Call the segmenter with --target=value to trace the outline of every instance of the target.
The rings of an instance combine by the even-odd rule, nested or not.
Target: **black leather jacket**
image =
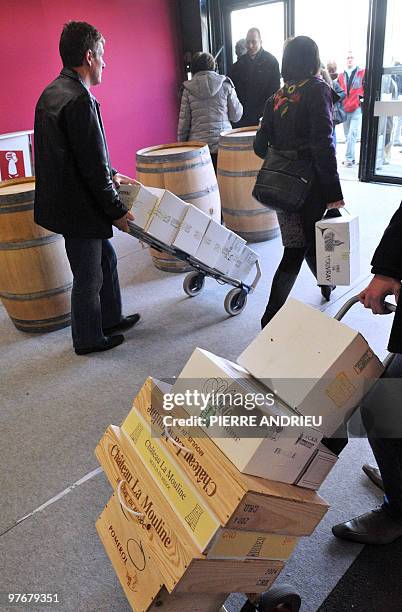
[[[243,115],[240,121],[232,124],[235,127],[252,126],[257,125],[263,113],[266,101],[280,86],[280,74],[278,62],[274,56],[261,48],[255,58],[251,59],[248,54],[243,55],[231,68],[229,75],[235,86],[236,92],[240,101],[243,106]]]
[[[98,103],[75,71],[64,68],[59,75],[43,92],[37,104],[35,113],[34,144],[36,182],[34,212],[36,223],[50,230],[71,238],[108,238],[112,236],[112,221],[121,217],[128,211],[120,201],[112,179],[115,172],[111,167]]]
[[[372,261],[372,273],[382,275],[393,278],[397,280],[402,280],[402,202],[400,206],[394,214],[374,254]],[[402,353],[402,296],[398,302],[388,346],[388,351],[396,353]]]

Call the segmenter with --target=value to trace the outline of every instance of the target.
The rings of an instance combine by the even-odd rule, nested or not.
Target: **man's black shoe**
[[[384,487],[380,471],[377,467],[369,465],[370,464],[363,464],[362,469],[364,472],[373,483],[381,489],[384,490]]]
[[[119,323],[113,326],[107,328],[103,328],[103,332],[106,336],[119,331],[124,331],[134,326],[140,319],[140,314],[136,313],[122,318]]]
[[[402,536],[402,522],[397,522],[381,507],[343,523],[337,525],[332,528],[332,532],[336,537],[347,540],[364,544],[382,545],[391,543],[398,538]]]
[[[121,344],[124,340],[124,336],[120,334],[120,335],[111,336],[107,337],[100,343],[92,347],[84,348],[76,348],[75,351],[77,355],[84,355],[89,354],[95,352],[100,352],[109,350],[114,348]]]

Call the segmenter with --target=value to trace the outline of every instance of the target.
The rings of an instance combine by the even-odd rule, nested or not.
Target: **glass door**
[[[367,114],[363,129],[367,138],[367,145],[362,153],[362,164],[360,178],[366,181],[376,181],[396,183],[402,184],[402,43],[400,32],[402,21],[402,2],[398,0],[373,0],[371,25],[369,36],[369,76],[365,95],[366,99],[365,103]]]

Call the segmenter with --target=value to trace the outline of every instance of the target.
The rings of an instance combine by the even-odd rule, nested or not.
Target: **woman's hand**
[[[329,202],[326,206],[327,209],[336,209],[343,208],[345,205],[345,203],[343,199],[341,200],[330,203]]]

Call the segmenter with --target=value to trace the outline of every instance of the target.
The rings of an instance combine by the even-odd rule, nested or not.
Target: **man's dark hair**
[[[317,44],[310,38],[306,36],[298,36],[286,42],[284,50],[282,62],[282,76],[285,82],[290,81],[298,81],[316,75],[320,69],[321,63],[319,55],[319,50]]]
[[[92,50],[95,55],[97,54],[99,43],[104,41],[102,34],[93,26],[85,22],[70,21],[64,25],[62,33],[60,38],[59,49],[60,54],[64,67],[69,68],[82,66],[84,61],[85,55],[88,50]]]
[[[193,55],[191,63],[191,72],[194,76],[197,72],[210,70],[214,71],[216,68],[216,63],[214,57],[210,54],[206,52],[198,52]]]

